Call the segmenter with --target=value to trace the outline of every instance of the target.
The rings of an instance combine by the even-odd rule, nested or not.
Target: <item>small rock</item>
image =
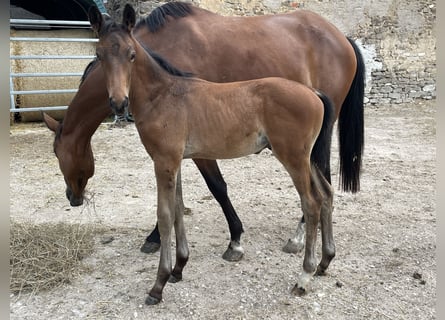
[[[103,237],[101,241],[102,244],[107,244],[112,242],[113,240],[114,242],[114,237],[112,236],[105,236],[107,237]]]

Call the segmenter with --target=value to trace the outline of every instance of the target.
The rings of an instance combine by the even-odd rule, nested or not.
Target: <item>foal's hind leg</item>
[[[323,194],[324,202],[323,200],[321,211],[321,224],[322,246],[322,258],[317,268],[316,275],[324,275],[325,271],[328,267],[331,261],[335,256],[335,244],[333,236],[333,226],[332,222],[333,202],[333,190],[330,184],[325,177],[316,167],[313,167],[316,175],[318,185],[320,190]]]
[[[288,171],[300,196],[302,209],[303,211],[306,223],[306,234],[305,253],[303,263],[303,271],[299,276],[296,284],[292,290],[293,293],[299,295],[306,293],[308,285],[316,270],[316,259],[315,255],[316,249],[317,230],[319,221],[323,197],[317,186],[316,179],[311,171],[311,166],[307,163],[294,166]]]
[[[304,247],[305,237],[305,225],[304,214],[299,223],[294,237],[289,239],[285,246],[283,247],[283,251],[287,253],[298,253],[302,251]],[[333,192],[331,186],[330,188],[331,180],[330,163],[330,159],[328,156],[326,167],[321,170],[317,170],[317,172],[322,171],[323,175],[320,179],[322,178],[328,184],[323,188],[329,189],[329,192],[325,191],[326,196],[331,197],[331,212],[332,210],[332,202]],[[329,217],[332,219],[332,216]],[[332,242],[333,244],[333,239]]]
[[[304,214],[298,224],[296,232],[294,237],[289,239],[288,241],[282,249],[284,252],[289,253],[298,253],[302,251],[304,247],[305,235],[305,225]]]

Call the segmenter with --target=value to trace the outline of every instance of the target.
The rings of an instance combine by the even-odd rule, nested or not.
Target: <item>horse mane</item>
[[[191,7],[188,3],[176,2],[169,2],[153,11],[149,16],[143,19],[148,21],[150,16],[154,13],[156,17],[163,16],[163,20],[158,27],[159,29],[165,22],[165,16],[170,15],[178,18],[182,12],[191,12]],[[171,75],[183,77],[192,77],[193,73],[182,71],[175,67],[163,57],[149,48],[141,42],[139,42],[144,49],[156,62],[160,66]],[[120,24],[115,22],[107,16],[104,16],[106,22],[99,33],[103,34],[117,30],[127,30]],[[99,61],[97,58],[94,58],[86,67],[79,83],[82,84],[91,71],[96,67]],[[157,18],[152,21],[161,21],[161,19]],[[154,12],[160,9],[158,13]],[[137,25],[141,23],[140,20]]]
[[[183,71],[175,67],[163,57],[159,54],[153,51],[142,43],[140,43],[140,44],[144,49],[155,61],[160,66],[171,75],[182,77],[193,77],[194,75],[195,74],[189,72]]]
[[[192,14],[193,7],[191,4],[183,2],[175,2],[169,2],[161,6],[154,9],[150,14],[143,18],[139,19],[135,26],[135,29],[139,28],[143,26],[148,27],[149,31],[153,33],[157,31],[163,27],[168,21],[166,16],[169,16],[176,19],[177,18],[185,17]]]
[[[84,71],[83,75],[82,75],[80,80],[80,84],[82,84],[88,75],[94,68],[97,64],[98,60],[99,59],[95,58],[90,62],[89,62]]]

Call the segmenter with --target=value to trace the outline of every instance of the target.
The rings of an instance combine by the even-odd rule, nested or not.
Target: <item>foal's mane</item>
[[[160,29],[168,22],[167,17],[168,16],[175,18],[185,17],[192,14],[193,7],[191,4],[183,2],[169,2],[156,8],[147,16],[142,18],[136,23],[135,28],[147,27],[150,32],[154,33]]]

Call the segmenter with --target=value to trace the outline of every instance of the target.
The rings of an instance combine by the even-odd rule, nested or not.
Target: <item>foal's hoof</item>
[[[298,282],[293,288],[291,291],[291,293],[295,295],[300,297],[306,294],[306,289],[302,287],[301,288],[298,284]]]
[[[288,253],[292,253],[296,254],[300,252],[304,249],[304,244],[297,242],[296,243],[293,239],[289,239],[285,246],[281,249],[285,252]]]
[[[152,295],[148,295],[146,299],[145,300],[145,304],[148,305],[155,305],[161,302],[161,299],[156,298],[151,296]]]
[[[144,253],[150,254],[154,253],[158,251],[160,247],[160,244],[158,243],[153,242],[145,241],[145,243],[141,246],[140,251]]]

